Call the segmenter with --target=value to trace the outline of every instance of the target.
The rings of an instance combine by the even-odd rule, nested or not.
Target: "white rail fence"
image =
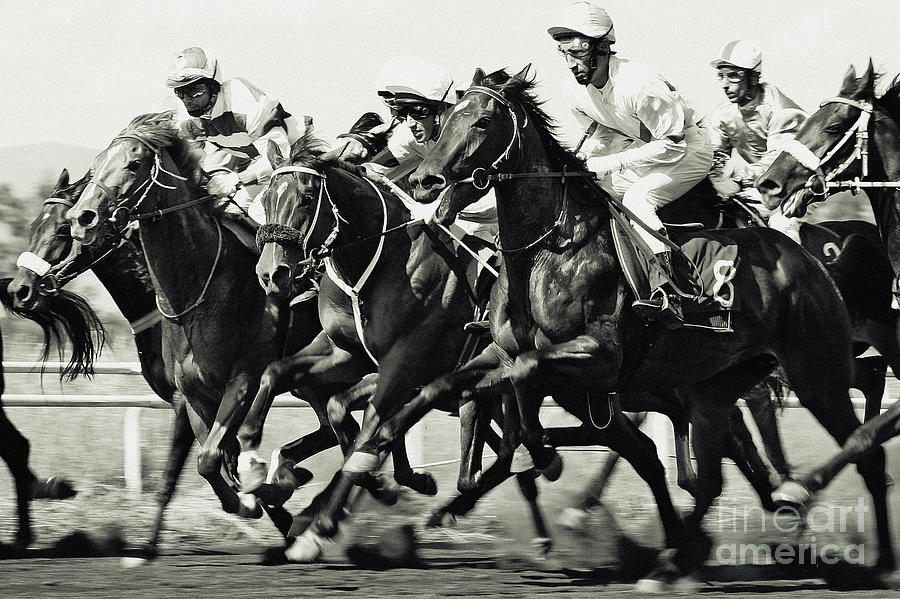
[[[140,416],[143,409],[171,409],[171,405],[152,394],[131,395],[91,394],[21,394],[9,393],[2,396],[3,405],[7,407],[91,407],[124,408],[123,423],[123,457],[125,486],[129,491],[138,494],[142,491],[142,442]],[[648,431],[657,446],[660,459],[665,465],[674,452],[671,423],[664,416],[654,413],[649,416]],[[94,375],[141,375],[140,364],[136,362],[102,362],[94,365]],[[422,454],[422,436],[420,426],[414,426],[407,435],[408,454],[414,464]],[[2,366],[4,374],[24,374],[41,372],[41,366],[32,362],[3,361]],[[304,408],[311,409],[308,403],[289,394],[283,394],[275,398],[272,408]],[[58,374],[66,364],[57,362],[48,362],[42,367],[45,374]],[[858,414],[865,408],[865,397],[853,394],[851,399]],[[790,394],[784,401],[785,408],[796,408],[801,407],[797,398]],[[888,395],[890,390],[886,387],[881,410],[888,408],[896,400]],[[559,407],[547,401],[545,408]]]

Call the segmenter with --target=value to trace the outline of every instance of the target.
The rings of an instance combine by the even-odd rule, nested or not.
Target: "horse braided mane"
[[[163,149],[167,150],[174,161],[179,171],[195,184],[200,180],[199,174],[202,170],[202,161],[204,154],[201,148],[187,136],[187,128],[180,126],[176,119],[176,112],[171,110],[159,113],[148,113],[137,116],[115,138],[136,138],[155,152]]]

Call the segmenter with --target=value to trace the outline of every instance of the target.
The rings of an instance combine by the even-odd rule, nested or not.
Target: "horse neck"
[[[128,321],[134,321],[156,310],[154,289],[147,272],[143,254],[129,242],[114,251],[91,268],[101,283],[107,290],[122,314]]]
[[[900,125],[884,112],[878,111],[875,115],[875,125],[871,143],[873,169],[868,178],[876,181],[900,181]],[[882,233],[895,272],[900,272],[900,209],[900,190],[886,188],[868,193],[877,224]]]
[[[496,185],[498,223],[501,248],[507,251],[528,247],[559,222],[559,229],[555,236],[551,234],[547,241],[551,243],[556,239],[564,239],[569,243],[579,244],[595,226],[597,215],[586,213],[584,209],[587,204],[582,185],[574,183],[578,179],[549,176],[545,178],[526,178],[512,179]],[[522,133],[523,146],[516,171],[522,173],[559,172],[562,168],[552,164],[539,137],[532,126],[530,131]]]
[[[395,255],[386,248],[394,244],[399,237],[407,237],[398,232],[381,237],[380,234],[386,229],[410,220],[409,212],[395,196],[383,190],[365,184],[364,193],[354,193],[348,185],[348,176],[342,172],[341,176],[331,176],[328,180],[337,183],[328,187],[328,198],[334,205],[340,215],[339,232],[334,244],[335,251],[332,256],[332,261],[349,283],[356,283],[374,261],[380,261],[386,255]],[[345,246],[349,249],[345,251],[338,249]],[[358,240],[371,238],[362,242]]]
[[[152,281],[157,295],[165,299],[169,305],[179,310],[196,299],[200,290],[205,284],[218,254],[219,235],[223,235],[223,243],[230,238],[209,215],[205,210],[199,207],[190,207],[168,213],[161,217],[144,220],[140,223],[140,237]],[[178,206],[194,198],[185,183],[180,183],[174,190],[159,189],[157,208],[161,209]],[[220,260],[216,271],[222,273],[229,265]]]

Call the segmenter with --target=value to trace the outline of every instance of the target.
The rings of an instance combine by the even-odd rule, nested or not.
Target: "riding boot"
[[[653,320],[661,323],[670,329],[680,328],[684,323],[680,300],[680,296],[671,289],[671,284],[662,277],[652,277],[664,280],[654,288],[648,299],[638,299],[632,303],[632,307],[637,314],[647,320]],[[674,279],[674,271],[672,267],[670,252],[666,251],[656,254],[659,267],[664,270],[669,279]]]

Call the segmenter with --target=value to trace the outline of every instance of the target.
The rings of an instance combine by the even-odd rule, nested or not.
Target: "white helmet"
[[[217,59],[201,47],[190,47],[180,52],[175,56],[166,81],[166,85],[171,88],[176,88],[191,84],[201,79],[212,79],[221,85],[222,79]]]
[[[454,82],[449,72],[437,65],[429,63],[418,57],[409,54],[405,54],[392,59],[383,66],[376,77],[376,85],[379,95],[414,97],[433,102],[442,102],[451,104],[455,102],[455,96],[451,93]]]
[[[611,44],[616,42],[613,21],[605,9],[588,0],[575,0],[566,7],[556,20],[557,25],[549,28],[548,32],[554,39],[558,36],[564,34],[579,34],[591,38],[607,38]]]
[[[754,44],[750,42],[742,40],[733,40],[724,45],[718,57],[710,63],[712,67],[717,68],[721,66],[733,66],[738,68],[752,70],[758,73],[761,73],[762,54],[760,49]]]

